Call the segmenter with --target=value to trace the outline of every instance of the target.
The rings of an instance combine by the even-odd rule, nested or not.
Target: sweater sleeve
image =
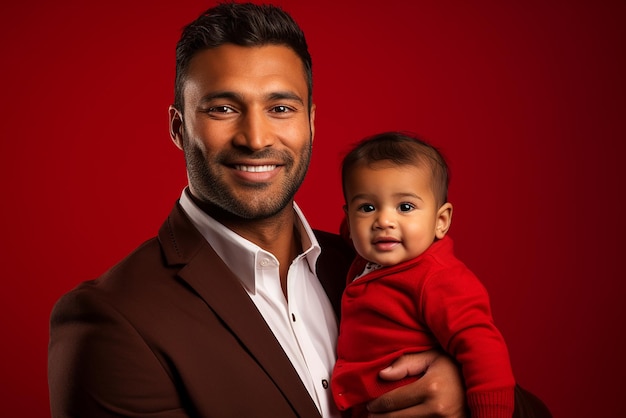
[[[423,319],[443,348],[460,363],[467,389],[467,398],[473,417],[512,417],[514,403],[514,387],[515,383],[505,342],[501,334],[494,324],[487,291],[474,275],[460,263],[451,269],[442,270],[424,281],[420,303],[422,310]]]

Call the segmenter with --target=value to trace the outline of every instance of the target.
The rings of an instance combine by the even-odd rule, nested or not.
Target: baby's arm
[[[494,324],[488,296],[484,287],[470,271],[455,268],[450,271],[441,272],[425,281],[420,300],[421,310],[424,320],[444,349],[449,353],[461,364],[463,376],[467,389],[467,401],[472,413],[472,417],[481,417],[485,411],[489,410],[490,416],[512,416],[514,406],[514,390],[515,383],[505,342],[501,334]]]

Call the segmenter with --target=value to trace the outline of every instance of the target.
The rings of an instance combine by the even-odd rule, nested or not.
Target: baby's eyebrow
[[[417,199],[423,201],[423,198],[420,196],[414,193],[410,192],[401,192],[393,195],[394,197],[401,198],[407,198],[409,197]]]
[[[372,196],[371,194],[359,193],[355,195],[350,199],[350,203],[352,203],[356,200],[365,200],[367,201],[372,200]]]

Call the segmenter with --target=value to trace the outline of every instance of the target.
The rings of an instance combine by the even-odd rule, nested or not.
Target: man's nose
[[[272,145],[274,142],[274,137],[271,122],[263,112],[259,110],[252,110],[245,113],[241,119],[239,129],[234,141],[235,145],[245,147],[251,150],[260,150]]]

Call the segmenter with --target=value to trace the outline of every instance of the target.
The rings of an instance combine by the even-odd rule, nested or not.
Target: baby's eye
[[[364,204],[360,206],[359,206],[358,210],[366,213],[371,212],[375,210],[375,208],[373,205],[369,204]]]
[[[398,208],[399,208],[400,212],[409,212],[416,208],[410,203],[401,203]]]

